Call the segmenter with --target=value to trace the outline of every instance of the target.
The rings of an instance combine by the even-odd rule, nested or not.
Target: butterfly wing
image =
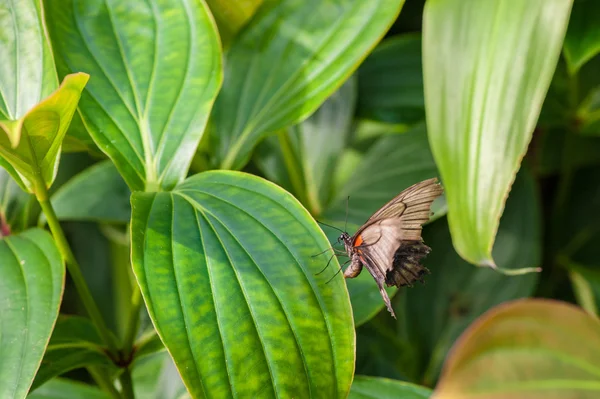
[[[409,187],[377,211],[353,237],[354,248],[361,257],[362,262],[377,282],[388,309],[393,314],[388,297],[383,288],[384,281],[388,286],[394,285],[399,286],[412,285],[414,281],[422,279],[423,274],[429,271],[418,263],[431,250],[423,243],[421,238],[422,224],[429,220],[431,203],[444,191],[435,178],[418,183]]]

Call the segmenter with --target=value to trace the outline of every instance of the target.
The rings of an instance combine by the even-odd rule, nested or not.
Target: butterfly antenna
[[[315,274],[315,275],[319,275],[325,271],[329,266],[331,261],[332,261],[333,257],[337,255],[334,253],[329,259],[326,265],[322,270]]]
[[[342,267],[347,264],[350,260],[349,260],[345,262],[334,275],[335,276],[333,276],[325,283],[328,284],[330,282],[343,270]]]
[[[347,231],[347,221],[348,217],[349,201],[349,194],[347,198],[346,211],[345,226],[344,231]]]
[[[317,220],[316,219],[317,223],[318,223],[323,225],[329,227],[333,228],[343,233],[344,231],[345,233],[345,231],[338,228],[334,226],[321,222]]]

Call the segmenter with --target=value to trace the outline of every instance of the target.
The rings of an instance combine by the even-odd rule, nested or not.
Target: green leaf
[[[1,2],[0,7],[0,24],[2,32],[0,39],[0,120],[18,120],[25,116],[34,106],[47,97],[57,88],[58,83],[50,46],[43,24],[42,17],[41,2],[36,0],[21,0],[17,2]]]
[[[564,168],[574,171],[582,168],[600,164],[600,137],[586,136],[575,134],[567,131],[563,128],[551,128],[540,133],[538,140],[534,141],[531,156],[533,166],[537,175],[546,176],[559,173]]]
[[[228,45],[240,29],[242,29],[256,12],[259,7],[263,4],[264,0],[205,0],[209,7],[218,27],[220,38],[225,48]]]
[[[131,209],[129,201],[130,195],[130,190],[111,161],[106,160],[84,170],[58,189],[51,197],[51,202],[59,220],[84,221],[92,221],[108,223],[128,223],[131,215]],[[42,213],[40,220],[46,220]]]
[[[154,329],[153,329],[143,334],[136,342],[135,345],[134,360],[137,360],[145,356],[153,354],[157,352],[164,351],[166,350],[160,338]]]
[[[329,208],[325,210],[323,217],[324,221],[341,229],[347,228],[353,234],[378,209],[403,190],[413,184],[438,175],[436,167],[430,152],[426,134],[423,124],[404,134],[396,134],[383,136],[371,147],[350,174],[350,178],[337,191],[336,196]],[[385,306],[374,280],[365,269],[356,279],[346,279],[352,302],[355,325],[361,325],[378,313]],[[445,214],[445,202],[441,199],[436,199],[431,207],[436,219]],[[328,232],[330,242],[334,242],[340,233],[324,226],[324,231]],[[388,295],[393,296],[396,291],[396,287],[387,287]]]
[[[29,190],[34,191],[35,184],[44,184],[49,188],[56,175],[62,141],[75,111],[82,91],[90,76],[83,73],[76,73],[65,77],[60,87],[48,97],[36,105],[18,120],[0,120],[0,127],[4,133],[0,133],[0,154],[19,174],[23,179]]]
[[[162,352],[145,358],[138,361],[134,364],[132,375],[136,398],[151,399],[176,399],[191,398],[172,360],[166,352]]]
[[[240,169],[247,163],[256,144],[267,135],[301,121],[309,115],[344,82],[370,50],[385,33],[398,15],[404,0],[378,0],[363,2],[348,0],[310,0],[273,2],[259,10],[250,23],[234,41],[226,57],[223,87],[217,99],[211,118],[211,146],[214,150],[213,164],[223,169]]]
[[[57,378],[49,381],[27,396],[28,399],[111,399],[110,395],[107,394],[96,387],[72,380]]]
[[[495,266],[491,253],[504,203],[529,142],[558,59],[566,28],[572,0],[533,0],[514,4],[500,0],[481,1],[475,0],[433,0],[426,4],[424,16],[423,51],[425,92],[428,132],[433,154],[444,183],[453,242],[458,253],[467,261],[479,265]]]
[[[140,0],[117,3],[105,0],[81,1],[47,0],[47,21],[60,71],[84,70],[94,76],[82,97],[80,109],[85,124],[98,146],[110,157],[129,186],[133,190],[169,189],[185,178],[190,163],[203,131],[222,78],[220,44],[214,23],[204,2]]]
[[[5,169],[0,168],[0,237],[23,230],[26,226],[28,218],[29,202],[32,197],[24,191]]]
[[[349,396],[349,399],[428,399],[432,393],[430,389],[405,382],[382,378],[363,376],[355,376]]]
[[[534,273],[518,276],[507,276],[486,268],[474,268],[458,256],[452,245],[447,223],[443,219],[430,224],[423,232],[424,242],[433,249],[424,262],[431,271],[423,286],[403,290],[396,303],[397,314],[403,315],[399,325],[399,337],[404,337],[411,346],[417,348],[417,353],[411,364],[416,364],[417,374],[414,379],[431,385],[435,382],[444,358],[453,342],[472,321],[492,307],[503,302],[532,295],[540,274]],[[541,263],[542,244],[541,237],[541,216],[533,177],[523,170],[518,176],[508,199],[505,211],[501,221],[493,253],[500,267],[515,269],[537,266]]]
[[[597,360],[600,356],[600,322],[573,305],[552,300],[528,299],[498,306],[483,316],[464,333],[455,346],[445,365],[441,379],[434,393],[436,399],[452,399],[460,397],[479,398],[501,397],[507,399],[516,398],[551,397],[589,399],[600,396],[600,368]]]
[[[32,390],[38,387],[53,378],[74,369],[89,366],[98,366],[114,372],[118,370],[104,348],[95,328],[89,319],[75,316],[60,316],[57,322],[40,367],[32,386]]]
[[[581,66],[600,52],[600,5],[596,1],[584,0],[575,0],[571,14],[567,32],[564,41],[564,52],[570,74],[572,75],[576,74]]]
[[[255,159],[258,165],[269,179],[287,189],[299,199],[313,215],[319,215],[330,200],[333,193],[333,177],[339,158],[339,154],[346,146],[350,135],[356,95],[356,81],[351,78],[335,93],[310,117],[301,123],[266,139],[259,147],[259,151]]]
[[[569,274],[573,287],[574,293],[580,306],[591,315],[596,316],[600,316],[598,310],[600,307],[600,270],[570,263],[569,268]]]
[[[104,158],[105,156],[100,150],[94,142],[84,124],[80,114],[77,111],[74,115],[63,142],[63,152],[82,152],[86,151],[98,158]]]
[[[359,94],[358,113],[360,117],[393,124],[406,125],[411,125],[425,120],[425,109],[423,87],[421,55],[421,35],[412,33],[389,37],[383,41],[364,62],[359,69]]]
[[[405,134],[383,136],[369,149],[345,184],[337,190],[336,195],[330,206],[324,213],[325,218],[329,220],[344,221],[346,217],[346,205],[348,201],[348,221],[361,226],[374,212],[403,190],[411,185],[439,175],[431,154],[424,125],[420,124]],[[439,217],[443,215],[443,201],[436,200],[431,210]]]
[[[57,317],[61,300],[65,275],[64,265],[57,249],[49,233],[39,229],[31,229],[19,234],[3,238],[0,242],[0,293],[0,351],[2,359],[0,363],[0,398],[24,398],[28,392],[41,361]]]
[[[312,258],[329,245],[308,212],[288,193],[272,183],[251,175],[237,172],[214,171],[194,175],[171,192],[132,194],[132,257],[134,270],[151,317],[158,333],[173,357],[191,395],[223,397],[228,395],[274,397],[308,397],[315,395],[344,398],[348,395],[354,367],[354,331],[348,294],[341,275],[326,284],[335,271],[315,276],[327,255]]]

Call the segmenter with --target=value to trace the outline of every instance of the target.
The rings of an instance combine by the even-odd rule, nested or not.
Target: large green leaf
[[[568,29],[564,41],[564,54],[571,74],[575,74],[583,64],[600,52],[600,5],[597,1],[583,0],[575,0],[570,18]]]
[[[116,372],[117,368],[109,356],[94,326],[89,319],[71,316],[61,316],[57,322],[40,367],[32,386],[32,391],[47,381],[68,371],[78,368],[91,366],[100,367]]]
[[[111,399],[110,395],[100,390],[99,388],[76,381],[59,378],[49,381],[26,397],[29,399]]]
[[[45,184],[48,188],[55,178],[58,164],[62,141],[75,111],[82,91],[90,77],[83,73],[75,73],[65,77],[60,87],[49,96],[29,110],[18,120],[0,120],[0,154],[16,171],[19,175],[16,179],[22,179],[29,190],[34,191],[36,184]]]
[[[410,376],[431,386],[435,382],[444,358],[453,342],[472,321],[493,306],[506,301],[533,295],[539,275],[535,273],[518,276],[506,276],[486,268],[475,268],[460,258],[452,246],[447,222],[443,219],[430,224],[423,232],[424,241],[433,249],[423,263],[432,271],[427,277],[425,285],[403,290],[396,298],[397,314],[402,315],[399,324],[398,337],[405,339],[413,348],[417,348],[415,357],[408,366],[416,368],[416,375]],[[541,216],[533,178],[526,170],[519,174],[508,199],[506,209],[501,221],[493,253],[500,267],[511,269],[538,266],[541,261]]]
[[[0,359],[0,397],[9,399],[16,398],[24,398],[28,392],[41,361],[57,317],[64,284],[65,270],[61,257],[49,233],[39,229],[30,229],[18,235],[11,235],[0,240],[0,310]]]
[[[211,108],[222,78],[220,44],[214,23],[204,2],[185,0],[172,1],[140,0],[114,3],[106,0],[79,1],[47,0],[46,18],[53,42],[60,73],[76,70],[88,71],[93,78],[83,94],[80,107],[84,121],[96,143],[113,161],[132,190],[170,188],[186,176],[190,162],[203,132]]]
[[[410,33],[391,37],[382,42],[365,61],[358,70],[359,82],[358,113],[360,117],[396,124],[409,125],[425,120],[425,111],[421,57],[421,38],[419,34]]]
[[[260,146],[255,160],[261,169],[269,179],[287,189],[299,199],[313,215],[318,216],[330,200],[334,190],[333,183],[334,172],[338,164],[340,153],[347,145],[351,130],[356,94],[356,82],[352,77],[335,93],[310,117],[301,123],[266,139]]]
[[[545,398],[576,399],[597,398],[600,394],[600,321],[572,305],[556,301],[535,299],[517,301],[497,307],[483,316],[465,332],[455,346],[445,365],[441,379],[433,395],[434,399],[450,399],[466,397],[477,399],[490,398]]]
[[[356,376],[353,382],[349,397],[349,399],[428,399],[431,394],[431,390],[427,388],[405,382],[381,378],[362,376]]]
[[[495,266],[491,253],[504,203],[529,142],[558,59],[570,11],[572,0],[533,0],[515,3],[498,0],[483,1],[473,0],[433,0],[426,3],[424,18],[423,48],[424,76],[428,131],[432,151],[445,186],[453,243],[458,253],[469,262],[481,265]]]
[[[262,7],[249,24],[236,38],[226,56],[224,84],[215,105],[211,119],[211,146],[214,150],[214,165],[226,169],[239,169],[246,164],[255,146],[264,136],[302,120],[309,115],[342,84],[392,24],[405,0],[376,0],[365,2],[349,0],[287,0]]]
[[[107,160],[84,170],[58,189],[51,197],[51,202],[57,216],[61,220],[94,221],[109,223],[125,223],[129,222],[131,211],[129,200],[130,196],[129,189],[111,161]],[[44,215],[40,215],[43,221]]]
[[[348,294],[341,275],[325,284],[336,270],[316,276],[326,256],[312,257],[329,245],[308,212],[290,195],[275,185],[257,177],[237,172],[216,171],[198,174],[188,179],[171,192],[149,193],[134,193],[132,197],[132,255],[134,270],[147,306],[157,331],[172,356],[192,396],[292,397],[347,397],[354,367],[354,331]]]
[[[0,5],[0,68],[0,120],[17,120],[21,118],[42,100],[50,95],[58,86],[57,78],[49,42],[43,25],[41,5],[40,0],[20,0],[18,1],[3,1]]]

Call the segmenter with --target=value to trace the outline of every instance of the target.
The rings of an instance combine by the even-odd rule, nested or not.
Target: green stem
[[[126,356],[130,355],[132,351],[139,327],[140,317],[140,311],[142,303],[140,290],[136,282],[133,290],[131,302],[131,309],[128,322],[127,327],[124,338],[123,347],[123,351]]]
[[[286,167],[295,196],[314,214],[310,204],[308,203],[308,199],[306,195],[303,172],[302,172],[300,164],[294,153],[287,131],[280,131],[277,135],[285,166]]]
[[[112,354],[116,354],[117,350],[116,345],[111,335],[109,330],[102,317],[100,311],[95,302],[81,271],[81,269],[70,247],[51,204],[48,198],[48,192],[43,182],[36,185],[36,196],[45,215],[49,226],[58,248],[66,262],[67,269],[74,283],[75,287],[88,314],[95,326],[100,336]]]
[[[128,399],[134,399],[135,397],[131,375],[130,370],[129,368],[126,368],[119,378],[122,388],[122,394],[123,398]]]
[[[106,374],[104,373],[96,367],[87,367],[88,371],[98,386],[103,390],[109,394],[115,399],[122,399],[121,395],[114,386]]]

